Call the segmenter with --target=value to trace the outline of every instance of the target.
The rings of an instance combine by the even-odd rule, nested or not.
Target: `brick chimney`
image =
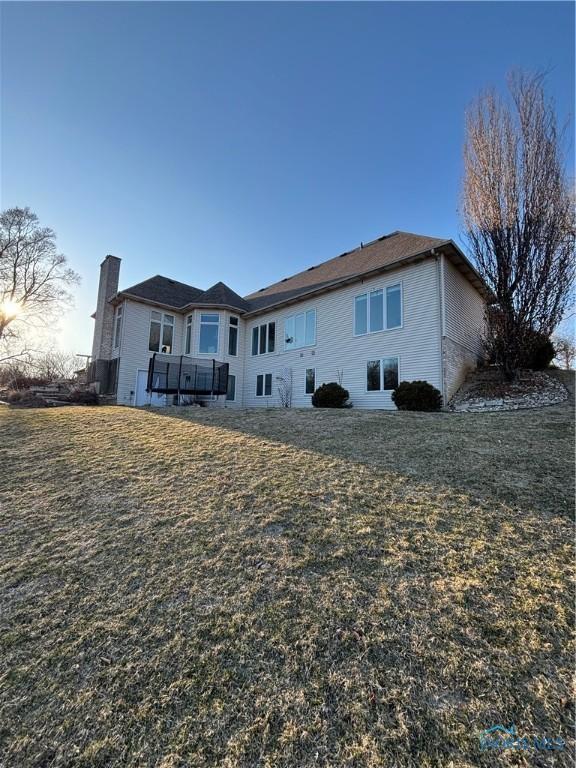
[[[118,292],[120,265],[121,259],[108,254],[100,266],[100,274],[94,332],[92,352],[92,360],[110,359],[112,350],[112,341],[114,314],[114,308],[109,304],[109,300]]]

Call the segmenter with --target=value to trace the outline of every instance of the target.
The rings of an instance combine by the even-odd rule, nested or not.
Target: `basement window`
[[[272,392],[272,374],[270,373],[263,374],[257,375],[256,380],[256,397],[271,396]]]
[[[388,391],[396,389],[399,379],[399,358],[396,356],[367,361],[367,373],[366,388],[368,392],[379,391]]]

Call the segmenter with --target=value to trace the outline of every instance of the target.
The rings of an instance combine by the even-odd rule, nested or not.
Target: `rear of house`
[[[222,362],[228,366],[227,394],[213,395],[204,391],[196,397],[212,406],[245,407],[311,406],[311,395],[320,384],[338,380],[349,392],[354,408],[394,408],[390,394],[401,380],[426,380],[440,390],[446,403],[482,356],[482,338],[487,290],[474,269],[453,242],[397,231],[242,298],[221,282],[206,291],[158,275],[123,291],[119,289],[120,260],[110,255],[102,263],[96,313],[91,378],[96,388],[120,405],[173,404],[175,395],[156,390],[149,376],[151,358],[155,355],[173,356],[175,365],[183,354],[201,370]]]

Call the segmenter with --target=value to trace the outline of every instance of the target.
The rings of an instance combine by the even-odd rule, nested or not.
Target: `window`
[[[377,290],[370,293],[370,307],[369,312],[370,326],[370,332],[382,331],[384,327],[384,318],[383,307],[384,305],[383,290]]]
[[[151,315],[149,338],[149,351],[171,354],[173,342],[174,324],[174,316],[162,313],[152,310]]]
[[[226,398],[227,401],[235,401],[236,376],[229,374],[228,376],[228,380]]]
[[[206,314],[202,313],[200,317],[200,328],[199,353],[217,354],[218,350],[219,322],[220,317],[219,314]]]
[[[386,288],[386,290],[378,289],[355,297],[354,318],[354,335],[361,335],[399,327],[402,325],[402,310],[401,285],[397,284]]]
[[[269,322],[253,328],[252,331],[252,355],[271,353],[275,351],[275,322]]]
[[[257,375],[256,380],[256,397],[265,396],[270,396],[272,393],[272,373],[268,373],[264,374]]]
[[[378,360],[370,360],[367,364],[367,391],[387,391],[395,389],[398,385],[399,371],[399,361],[398,357],[389,357]]]
[[[189,315],[186,319],[185,343],[184,348],[184,354],[189,355],[191,352],[192,330],[192,322],[193,316]]]
[[[316,309],[290,316],[286,318],[284,326],[285,336],[285,349],[296,349],[308,346],[313,346],[316,342]]]
[[[113,346],[116,350],[120,345],[121,329],[122,325],[123,305],[119,305],[116,309],[115,319],[114,326],[114,337]]]
[[[229,326],[228,349],[228,354],[232,356],[237,356],[238,336],[238,328],[239,322],[238,317],[231,316],[229,319]]]
[[[313,394],[315,390],[315,368],[310,368],[306,369],[305,382],[305,394]]]
[[[401,285],[395,285],[386,289],[386,324],[387,328],[394,328],[402,326],[401,296]]]

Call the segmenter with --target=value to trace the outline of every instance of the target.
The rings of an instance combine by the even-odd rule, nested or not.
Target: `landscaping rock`
[[[508,411],[530,408],[536,408],[560,403],[568,399],[568,391],[558,378],[545,372],[521,371],[514,382],[503,382],[498,371],[490,367],[470,374],[464,384],[454,397],[449,406],[450,410],[458,412],[475,412]]]

